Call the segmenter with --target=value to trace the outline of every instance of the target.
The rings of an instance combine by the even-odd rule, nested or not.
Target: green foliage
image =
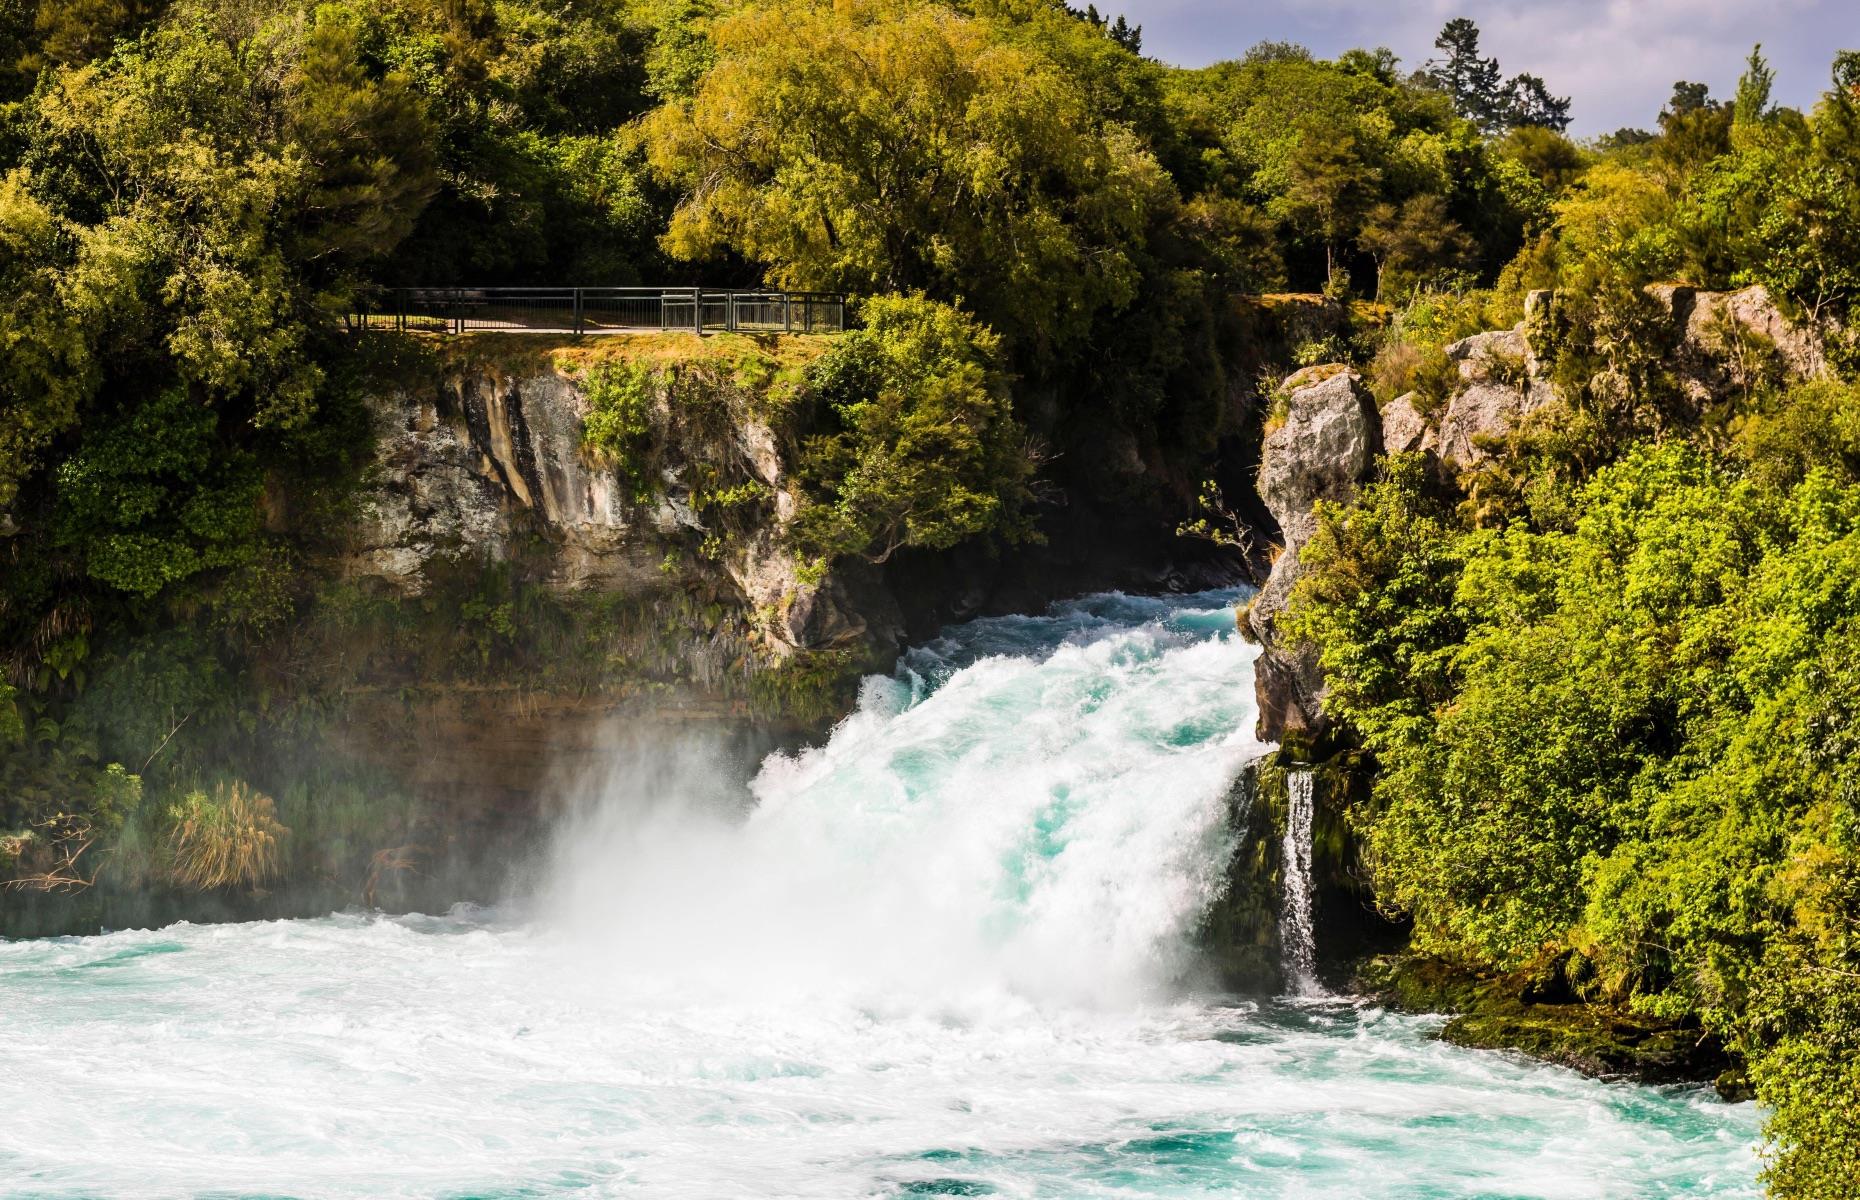
[[[9,349],[0,364],[0,511],[12,502],[22,479],[40,463],[40,456],[51,440],[71,427],[95,382],[88,348],[61,295],[60,270],[70,259],[72,238],[51,209],[32,194],[30,171],[15,167],[0,182],[0,281],[9,299],[0,317],[0,339]]]
[[[611,462],[627,482],[634,504],[649,503],[657,491],[651,471],[651,455],[654,433],[652,416],[657,380],[653,372],[643,365],[627,363],[612,364],[602,363],[591,370],[583,386],[590,408],[584,422],[583,443],[599,457]]]
[[[138,406],[121,425],[91,439],[60,466],[57,479],[56,531],[59,543],[79,552],[90,575],[111,587],[147,597],[207,569],[231,565],[250,553],[257,528],[260,481],[251,456],[225,451],[218,442],[218,414],[175,387]]]
[[[291,832],[277,820],[273,798],[254,791],[240,780],[218,786],[212,795],[196,789],[172,807],[168,817],[173,827],[169,849],[172,877],[181,887],[202,891],[241,886],[253,891],[274,878],[280,871],[281,844]]]
[[[1809,117],[1771,104],[1774,73],[1754,50],[1732,105],[1712,102],[1702,85],[1681,83],[1660,119],[1660,133],[1620,143],[1580,174],[1558,171],[1560,195],[1553,203],[1555,237],[1548,247],[1531,252],[1550,273],[1532,284],[1580,290],[1582,279],[1610,273],[1632,285],[1671,280],[1713,289],[1761,283],[1800,306],[1811,318],[1839,317],[1860,294],[1860,167],[1856,167],[1856,95],[1837,83]]]
[[[1851,1062],[1860,930],[1852,839],[1859,817],[1851,730],[1860,696],[1860,491],[1837,437],[1808,444],[1772,414],[1741,446],[1751,474],[1678,441],[1638,450],[1567,488],[1567,525],[1466,529],[1416,458],[1398,458],[1352,509],[1323,508],[1288,626],[1317,649],[1332,690],[1326,706],[1357,729],[1380,764],[1371,802],[1356,811],[1381,901],[1413,918],[1416,949],[1489,972],[1552,972],[1562,987],[1666,1021],[1697,1021],[1748,1061],[1760,1096],[1775,1107],[1772,1184],[1782,1196],[1815,1196],[1853,1166],[1854,1141],[1820,1114],[1854,1099]],[[1830,404],[1827,384],[1802,391],[1804,405]]]
[[[1032,472],[1023,430],[1015,419],[999,360],[999,338],[957,309],[918,297],[889,296],[868,300],[860,310],[864,328],[843,337],[809,371],[823,408],[824,429],[806,440],[799,472],[808,497],[794,524],[796,546],[806,557],[823,561],[850,555],[881,563],[906,546],[940,549],[981,534],[997,533],[1011,539],[1026,536],[1027,481]]]
[[[1569,123],[1570,99],[1550,96],[1543,80],[1525,73],[1503,81],[1497,60],[1479,55],[1479,31],[1472,20],[1462,17],[1447,22],[1434,44],[1444,57],[1429,62],[1425,76],[1453,99],[1456,111],[1489,132],[1529,127],[1563,130]]]
[[[745,6],[716,21],[709,34],[717,59],[688,103],[667,105],[650,116],[644,129],[654,169],[687,192],[664,237],[668,249],[687,259],[732,250],[765,266],[772,282],[789,287],[925,293],[945,301],[962,297],[988,323],[1028,343],[1062,345],[1077,342],[1099,310],[1125,308],[1137,295],[1140,245],[1147,226],[1176,201],[1168,175],[1131,125],[1099,107],[1087,65],[1128,56],[1090,27],[1047,5],[988,5],[973,17],[929,0],[862,0],[829,8],[799,1]],[[1082,55],[1081,41],[1103,49]]]

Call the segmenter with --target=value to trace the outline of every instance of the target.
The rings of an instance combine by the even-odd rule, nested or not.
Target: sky
[[[1571,134],[1590,137],[1626,126],[1651,128],[1676,79],[1707,82],[1714,97],[1729,98],[1753,43],[1761,42],[1777,74],[1777,102],[1807,109],[1828,86],[1830,64],[1837,49],[1860,49],[1860,0],[1098,0],[1098,9],[1142,25],[1144,52],[1171,63],[1194,67],[1239,56],[1260,40],[1294,41],[1327,58],[1354,47],[1388,46],[1410,69],[1434,54],[1432,41],[1448,18],[1470,16],[1482,30],[1482,53],[1497,57],[1506,76],[1523,71],[1542,76],[1555,94],[1573,97]]]

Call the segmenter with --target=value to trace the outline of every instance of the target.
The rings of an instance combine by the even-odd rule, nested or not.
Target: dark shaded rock
[[[1369,958],[1359,969],[1355,990],[1404,1011],[1441,1013],[1452,1017],[1437,1034],[1442,1040],[1469,1048],[1516,1051],[1599,1078],[1622,1078],[1648,1083],[1704,1082],[1723,1078],[1734,1065],[1722,1045],[1692,1022],[1660,1022],[1613,1005],[1580,1002],[1571,995],[1546,993],[1541,982],[1525,975],[1497,978],[1478,977],[1439,960],[1406,955]]]

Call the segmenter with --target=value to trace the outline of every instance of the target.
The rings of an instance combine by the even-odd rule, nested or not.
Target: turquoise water
[[[1027,1197],[1755,1197],[1757,1113],[1695,1089],[1642,1089],[1431,1041],[1435,1022],[1332,1001],[1251,1002],[1198,993],[1187,931],[1221,885],[1228,783],[1252,754],[1251,650],[1232,636],[1231,595],[1172,603],[1099,596],[1039,617],[976,622],[912,653],[894,677],[868,681],[860,708],[821,748],[764,765],[749,812],[701,739],[667,745],[561,787],[569,815],[533,889],[501,907],[395,919],[366,914],[0,944],[0,1194],[13,1197],[820,1197],[952,1195]]]

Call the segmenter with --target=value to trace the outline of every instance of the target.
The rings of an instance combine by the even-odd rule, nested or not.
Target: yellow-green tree
[[[766,267],[771,283],[794,288],[841,288],[867,292],[919,290],[942,299],[962,298],[984,319],[1014,336],[1065,344],[1083,333],[1095,312],[1128,304],[1140,282],[1135,256],[1155,215],[1177,203],[1172,182],[1134,130],[1095,111],[1081,79],[1064,71],[1017,22],[1071,19],[1039,10],[1019,17],[975,18],[931,0],[767,0],[718,21],[711,34],[717,62],[689,101],[669,103],[644,126],[654,169],[686,190],[664,240],[673,253],[692,259],[733,251]]]

